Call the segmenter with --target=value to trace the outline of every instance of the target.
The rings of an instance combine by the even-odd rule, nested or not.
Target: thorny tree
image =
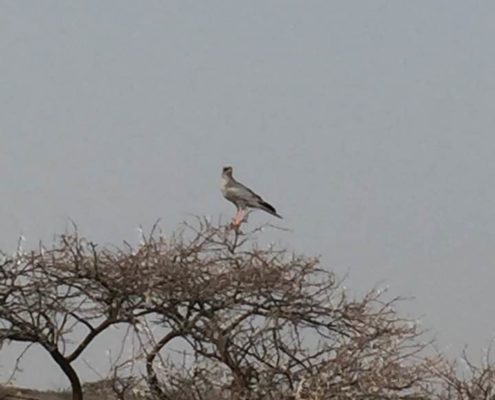
[[[83,398],[81,383],[73,364],[94,339],[112,325],[123,323],[133,324],[145,311],[139,310],[135,302],[130,296],[135,290],[132,277],[139,274],[139,270],[123,270],[120,263],[124,255],[122,252],[106,249],[99,251],[95,245],[80,238],[75,234],[61,236],[58,244],[49,250],[41,247],[36,251],[26,253],[20,252],[14,257],[5,257],[0,264],[0,341],[14,341],[38,344],[46,350],[68,378],[72,388],[74,400],[79,400]],[[76,332],[86,332],[81,339],[74,344],[74,334]]]
[[[495,365],[490,358],[491,354],[491,345],[486,351],[485,355],[481,361],[480,365],[477,365],[471,361],[465,352],[458,363],[447,363],[439,370],[437,374],[441,380],[442,384],[438,394],[433,398],[436,400],[495,400]],[[460,369],[463,373],[459,374]]]
[[[82,399],[81,383],[72,364],[95,338],[112,325],[124,324],[132,328],[141,344],[139,355],[129,362],[143,363],[142,382],[145,398],[188,400],[235,399],[434,399],[435,387],[454,376],[439,359],[424,357],[420,334],[412,322],[401,318],[393,309],[396,300],[385,301],[379,291],[373,290],[361,298],[350,298],[331,272],[321,267],[318,259],[294,255],[256,242],[260,228],[246,234],[199,220],[194,226],[187,225],[169,240],[153,233],[136,248],[126,245],[122,248],[100,248],[74,234],[62,236],[56,246],[5,258],[0,265],[0,339],[36,343],[44,347],[68,377],[76,400]],[[111,381],[122,399],[137,377],[125,380],[116,369]],[[81,326],[87,334],[76,344],[70,341]],[[174,355],[175,346],[180,346],[185,355],[180,365]]]
[[[409,398],[423,394],[430,378],[429,369],[438,361],[420,357],[423,346],[417,340],[419,334],[412,322],[401,319],[392,309],[394,301],[383,302],[378,291],[373,290],[361,299],[350,299],[340,287],[333,274],[319,267],[318,259],[296,256],[273,248],[247,244],[251,235],[240,235],[204,223],[197,229],[190,227],[188,238],[180,237],[166,244],[151,238],[136,256],[140,258],[139,266],[150,276],[148,294],[145,309],[159,316],[159,323],[167,330],[161,338],[149,337],[151,330],[141,330],[148,334],[146,352],[147,382],[155,397],[169,399],[215,399],[224,398],[279,399],[307,395],[315,390],[322,392],[318,398],[337,398],[342,399],[377,398],[386,399]],[[189,369],[185,364],[176,370],[164,360],[155,364],[157,356],[176,338],[186,340],[192,359]]]

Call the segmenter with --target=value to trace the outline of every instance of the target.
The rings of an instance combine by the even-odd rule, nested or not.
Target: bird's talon
[[[238,218],[235,218],[230,222],[229,227],[231,229],[235,229],[237,230],[240,226],[240,222],[236,219]]]

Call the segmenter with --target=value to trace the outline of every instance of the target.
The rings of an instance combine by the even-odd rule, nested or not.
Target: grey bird
[[[236,206],[237,210],[232,223],[233,227],[239,227],[243,221],[248,212],[248,209],[260,209],[270,214],[279,218],[282,218],[276,211],[274,207],[265,201],[257,194],[245,186],[234,179],[233,174],[233,168],[230,166],[225,166],[222,171],[222,175],[221,190],[224,197]]]

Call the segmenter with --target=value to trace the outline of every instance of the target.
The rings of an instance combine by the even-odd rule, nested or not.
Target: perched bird
[[[233,177],[233,167],[227,166],[222,169],[222,177],[221,190],[224,197],[236,206],[237,210],[232,223],[233,227],[239,227],[243,221],[248,212],[248,209],[253,208],[260,209],[279,218],[282,218],[276,211],[274,207],[268,203],[264,201],[261,197],[251,190],[237,181]]]

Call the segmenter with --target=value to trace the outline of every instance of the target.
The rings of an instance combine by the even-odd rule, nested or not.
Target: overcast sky
[[[290,232],[268,232],[269,239],[310,256],[321,253],[323,264],[341,274],[349,274],[346,285],[356,294],[377,284],[390,286],[390,294],[415,297],[403,307],[406,314],[421,317],[422,325],[437,337],[438,346],[456,357],[465,345],[478,350],[495,337],[495,157],[495,52],[493,48],[495,1],[365,1],[124,1],[13,1],[0,0],[0,222],[0,248],[11,252],[20,234],[27,237],[26,248],[65,230],[71,218],[83,233],[99,243],[117,243],[136,239],[139,224],[147,229],[160,217],[163,230],[170,232],[193,214],[229,218],[235,209],[220,196],[219,176],[223,164],[233,164],[237,178],[267,198],[284,217],[282,224]],[[17,383],[35,387],[60,387],[68,384],[46,354],[35,349],[24,364]],[[102,369],[111,336],[105,336],[84,355]],[[5,380],[16,349],[10,348],[0,352],[0,378]],[[268,214],[258,213],[249,220],[251,226],[272,220]],[[79,363],[84,379],[95,379],[94,373]]]

